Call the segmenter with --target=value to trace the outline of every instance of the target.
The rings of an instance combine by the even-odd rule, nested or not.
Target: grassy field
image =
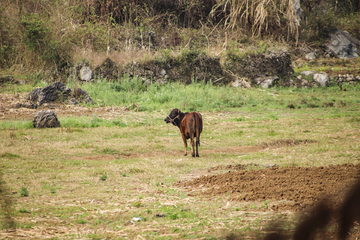
[[[0,164],[3,184],[0,189],[6,189],[6,194],[2,193],[2,206],[6,205],[4,199],[10,199],[12,203],[8,205],[12,213],[3,212],[4,219],[7,215],[16,225],[18,233],[9,233],[6,229],[6,221],[2,222],[0,235],[9,235],[26,238],[73,239],[221,239],[233,233],[253,238],[260,237],[263,229],[274,219],[283,216],[288,220],[287,228],[291,230],[294,226],[292,222],[297,215],[292,212],[272,212],[263,207],[271,201],[241,202],[229,201],[229,195],[206,197],[200,195],[190,196],[189,192],[173,185],[177,180],[190,179],[203,175],[221,173],[227,170],[215,170],[209,173],[209,169],[219,166],[245,164],[250,168],[264,168],[268,163],[280,166],[326,166],[331,164],[360,163],[360,86],[348,86],[346,92],[340,91],[338,87],[306,89],[252,89],[248,90],[204,85],[200,83],[189,86],[170,84],[162,87],[152,86],[145,92],[134,93],[130,88],[126,91],[117,91],[115,84],[101,82],[96,85],[83,85],[96,102],[97,106],[136,106],[113,119],[104,119],[100,116],[82,117],[58,117],[63,127],[54,129],[32,129],[29,121],[0,121]],[[200,158],[183,157],[183,144],[179,130],[171,125],[166,125],[163,120],[170,111],[169,107],[177,107],[185,111],[200,111],[204,119],[204,131],[201,136]],[[285,145],[274,148],[263,147],[283,140],[309,141],[309,144]],[[244,151],[244,146],[248,146],[249,151]],[[18,91],[7,89],[10,93]]]

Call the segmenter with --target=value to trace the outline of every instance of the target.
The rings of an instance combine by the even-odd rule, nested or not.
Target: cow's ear
[[[177,111],[178,109],[178,114],[180,114],[180,110],[178,108]]]
[[[171,112],[173,109],[174,108],[170,108]]]

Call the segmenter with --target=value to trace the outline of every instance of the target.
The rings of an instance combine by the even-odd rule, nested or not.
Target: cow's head
[[[170,123],[170,121],[173,125],[177,126],[176,122],[175,124],[176,119],[179,119],[181,111],[179,109],[175,108],[173,109],[172,109],[170,113],[164,120],[166,123]]]

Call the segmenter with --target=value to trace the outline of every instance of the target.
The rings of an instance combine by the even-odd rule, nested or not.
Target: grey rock
[[[324,73],[320,73],[318,74],[314,74],[313,78],[315,82],[320,83],[318,84],[322,87],[329,86],[330,80],[328,74]]]
[[[233,82],[232,82],[230,86],[232,87],[236,87],[251,88],[251,86],[247,80],[249,79],[243,78],[238,78]]]
[[[329,34],[330,38],[329,42],[325,44],[325,47],[337,57],[342,59],[345,58],[357,58],[359,55],[358,47],[360,46],[360,42],[351,36],[348,32],[344,31],[342,31],[338,29],[337,31],[331,34]]]
[[[166,84],[166,81],[162,79],[158,79],[157,81],[156,79],[157,84],[161,85]]]
[[[85,82],[91,81],[93,73],[92,72],[91,68],[89,66],[85,66],[81,68],[80,71],[79,77],[81,81],[87,81]]]
[[[59,100],[59,101],[63,101],[67,99],[70,94],[71,90],[70,88],[66,87],[66,85],[64,83],[60,82],[56,82],[42,89],[38,97],[38,106],[39,106],[44,103],[51,102]]]
[[[299,74],[303,75],[308,76],[313,76],[316,72],[317,71],[303,71]]]
[[[33,124],[35,128],[50,128],[59,127],[61,126],[59,121],[58,120],[56,115],[53,111],[49,110],[41,110],[35,114],[33,121]]]
[[[159,72],[159,75],[160,77],[164,77],[166,75],[166,71],[163,69],[162,68]]]
[[[60,82],[56,82],[42,89],[41,88],[37,88],[30,92],[27,99],[34,103],[35,101],[39,107],[41,104],[57,101],[66,102],[64,101],[69,101],[70,104],[76,104],[80,102],[88,103],[93,105],[93,102],[87,91],[83,90],[80,88],[75,88],[72,90],[65,85],[64,83]]]
[[[70,98],[69,101],[70,104],[73,105],[77,105],[78,103],[78,101],[74,98]]]
[[[276,76],[271,76],[269,77],[261,77],[255,78],[255,83],[263,88],[268,88],[272,86],[273,86],[273,82],[277,80],[278,80],[280,79]]]
[[[27,100],[29,100],[33,102],[37,102],[40,94],[42,90],[42,88],[36,88],[30,92],[27,97]]]
[[[305,58],[307,60],[315,60],[316,58],[316,54],[313,52],[311,52],[307,54],[306,53]]]
[[[75,99],[76,101],[76,105],[79,102],[83,102],[91,104],[93,104],[93,102],[90,96],[87,91],[84,90],[80,88],[74,88],[74,89],[71,93],[71,97]],[[72,102],[69,103],[73,104]],[[71,100],[70,98],[69,102]]]

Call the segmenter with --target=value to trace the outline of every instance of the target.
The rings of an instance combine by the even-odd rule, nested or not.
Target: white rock
[[[329,85],[330,81],[329,77],[327,73],[320,73],[318,74],[314,74],[313,78],[315,82],[319,83],[321,87],[324,87]]]

